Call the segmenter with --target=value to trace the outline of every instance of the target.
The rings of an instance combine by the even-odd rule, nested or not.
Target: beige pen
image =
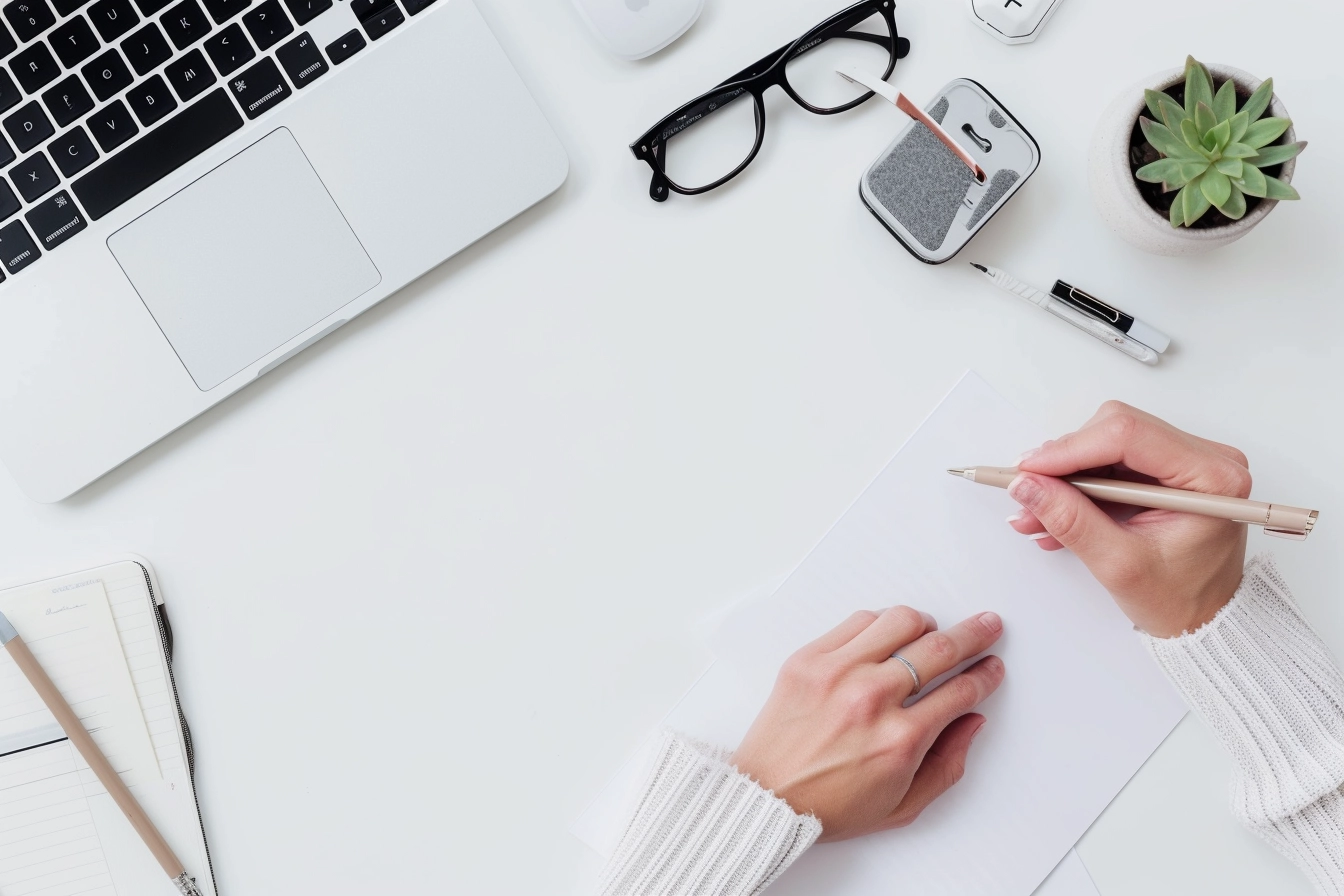
[[[1134,506],[1196,514],[1264,527],[1266,534],[1304,541],[1312,530],[1318,518],[1318,511],[1146,484],[1084,476],[1061,477],[1090,498]],[[1000,488],[1007,488],[1019,473],[1018,468],[972,467],[963,469],[948,469],[948,473],[974,482]]]
[[[121,778],[113,768],[63,696],[5,616],[0,612],[0,641],[56,719],[62,729],[150,850],[163,869],[183,896],[202,896],[201,892]]]

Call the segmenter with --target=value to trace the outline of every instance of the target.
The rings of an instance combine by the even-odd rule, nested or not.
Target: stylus
[[[1318,518],[1318,511],[1140,483],[1085,476],[1067,476],[1062,478],[1092,499],[1140,507],[1190,513],[1264,527],[1266,534],[1303,541],[1313,529]],[[980,484],[1006,489],[1020,473],[1019,468],[970,467],[947,470],[949,474]]]
[[[68,739],[75,747],[181,894],[185,896],[202,896],[201,892],[158,830],[87,731],[79,718],[6,617],[0,612],[0,641],[53,715]]]
[[[1037,306],[1127,355],[1146,364],[1153,365],[1158,363],[1160,356],[1153,349],[1127,336],[1105,322],[1090,316],[1043,291],[1036,289],[1017,280],[1006,273],[977,263],[972,263],[973,267],[988,276],[996,286]]]

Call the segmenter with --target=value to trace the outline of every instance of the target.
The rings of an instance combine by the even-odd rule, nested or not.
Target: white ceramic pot
[[[1269,214],[1278,202],[1264,199],[1240,220],[1224,226],[1205,228],[1172,228],[1168,216],[1153,209],[1139,192],[1132,174],[1129,158],[1131,136],[1138,117],[1145,108],[1144,89],[1164,90],[1184,81],[1184,68],[1174,68],[1145,78],[1120,94],[1102,115],[1093,137],[1089,161],[1089,180],[1094,202],[1101,217],[1114,232],[1133,245],[1151,253],[1170,256],[1197,254],[1227,245],[1241,238]],[[1208,65],[1216,87],[1231,77],[1243,91],[1253,91],[1262,81],[1239,69],[1222,65]],[[1276,95],[1272,98],[1269,115],[1288,118],[1288,113]],[[1292,179],[1296,158],[1285,163],[1279,177],[1286,182]],[[1287,143],[1297,140],[1291,127],[1286,134]]]

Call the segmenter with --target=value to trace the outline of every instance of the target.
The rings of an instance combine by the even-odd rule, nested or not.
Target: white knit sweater
[[[1270,558],[1258,557],[1249,563],[1237,594],[1209,625],[1172,640],[1140,635],[1156,661],[1229,750],[1236,764],[1231,803],[1235,815],[1302,868],[1325,895],[1344,896],[1344,680],[1322,642],[1305,622]],[[729,754],[667,733],[645,780],[643,795],[600,881],[601,896],[754,896],[762,891],[820,836],[822,826],[813,816],[802,816],[727,763]]]

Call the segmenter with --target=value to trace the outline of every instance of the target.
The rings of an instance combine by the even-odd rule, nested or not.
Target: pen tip
[[[987,267],[977,263],[970,263],[972,267],[986,274],[988,271]]]
[[[948,469],[947,472],[951,475],[959,477],[964,477],[965,469]]]

